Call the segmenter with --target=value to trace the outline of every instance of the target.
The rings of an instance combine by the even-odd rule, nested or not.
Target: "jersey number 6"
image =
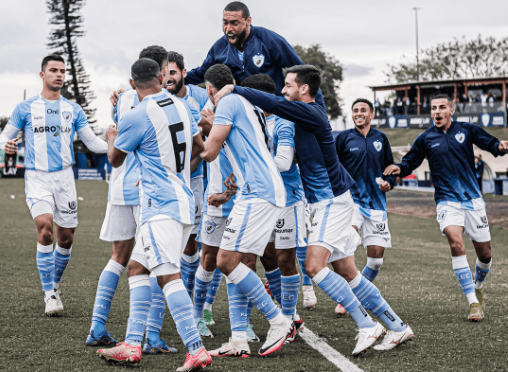
[[[184,128],[183,122],[177,122],[179,123],[170,124],[168,127],[171,134],[174,152],[176,168],[177,173],[180,173],[184,168],[185,163],[186,147],[186,143],[184,139],[183,143],[178,141],[178,134],[180,131],[185,139],[185,135],[183,134]]]

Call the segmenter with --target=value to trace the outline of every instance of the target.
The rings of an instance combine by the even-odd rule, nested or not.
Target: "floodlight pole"
[[[416,28],[416,51],[417,71],[417,81],[420,81],[420,75],[419,56],[418,36],[418,10],[422,8],[417,7],[413,7],[413,9],[415,12],[415,18],[416,24],[415,22]]]

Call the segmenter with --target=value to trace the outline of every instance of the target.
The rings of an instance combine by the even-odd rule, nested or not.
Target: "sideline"
[[[332,347],[305,326],[298,334],[302,339],[319,352],[327,359],[343,372],[365,372],[347,358]]]

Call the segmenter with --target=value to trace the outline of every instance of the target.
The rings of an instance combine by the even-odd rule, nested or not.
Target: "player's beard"
[[[232,44],[234,47],[242,51],[243,51],[243,48],[246,37],[246,29],[244,29],[237,37],[237,38],[236,42]]]
[[[182,79],[176,83],[170,88],[166,87],[168,91],[174,95],[177,95],[178,93],[182,88],[184,84],[184,80]]]

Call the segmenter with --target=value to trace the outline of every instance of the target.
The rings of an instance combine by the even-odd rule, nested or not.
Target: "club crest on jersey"
[[[258,55],[253,56],[253,61],[254,63],[258,68],[262,66],[264,63],[265,58],[264,55],[260,54],[256,54]]]
[[[460,132],[455,135],[456,140],[460,143],[463,143],[465,139],[465,134]]]
[[[375,148],[378,152],[381,151],[382,147],[383,147],[382,143],[378,140],[377,140],[373,142],[373,144]]]
[[[212,221],[205,221],[205,229],[206,233],[210,234],[214,232],[216,228],[216,223]]]
[[[376,228],[380,231],[384,231],[386,227],[385,223],[378,223],[377,225],[376,223]]]
[[[276,227],[280,229],[281,228],[283,227],[285,222],[284,219],[279,219],[276,224]]]
[[[69,111],[63,111],[62,114],[63,118],[68,122],[70,122],[72,119],[72,113]]]

